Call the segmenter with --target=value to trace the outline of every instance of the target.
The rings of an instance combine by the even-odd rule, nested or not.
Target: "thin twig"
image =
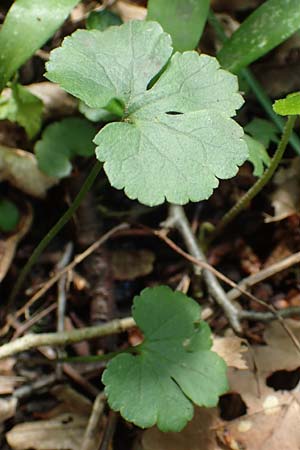
[[[197,258],[187,253],[161,231],[152,232],[162,240],[171,248],[186,259],[196,265],[210,272],[218,278],[233,288],[238,289],[241,293],[249,298],[255,302],[263,306],[270,311],[279,322],[290,338],[299,353],[300,353],[300,343],[292,331],[285,322],[282,316],[273,306],[268,304],[255,296],[244,289],[240,287],[234,282],[205,261],[197,259]],[[246,318],[238,311],[238,319]]]
[[[116,319],[110,322],[98,326],[90,327],[57,333],[28,334],[12,342],[5,344],[0,347],[0,359],[4,358],[17,353],[39,347],[46,346],[59,346],[71,344],[82,341],[119,333],[124,331],[136,325],[133,318],[129,317],[128,318]]]
[[[16,312],[13,316],[9,315],[9,322],[19,317],[39,299],[43,295],[66,273],[70,271],[85,259],[91,254],[98,248],[102,245],[116,233],[129,227],[129,224],[123,223],[113,228],[97,240],[83,252],[75,257],[73,261],[65,267],[59,271],[54,274],[32,297],[27,301],[25,305]],[[7,331],[7,327],[5,327],[5,331]],[[2,331],[0,335],[3,335]]]
[[[242,329],[239,319],[239,312],[237,307],[230,302],[218,280],[215,273],[210,270],[210,266],[207,262],[204,253],[201,249],[192,231],[183,209],[181,206],[171,205],[167,222],[173,225],[181,234],[189,251],[194,257],[197,262],[201,261],[203,270],[203,278],[207,286],[209,292],[212,297],[221,307],[224,311],[229,322],[232,327],[236,332],[240,333]]]
[[[298,252],[262,270],[255,274],[251,275],[248,277],[243,279],[238,285],[240,287],[246,289],[255,285],[266,279],[271,277],[280,272],[287,269],[293,265],[300,262],[300,252]],[[241,296],[241,292],[237,289],[233,289],[227,292],[227,297],[232,301],[236,299]]]

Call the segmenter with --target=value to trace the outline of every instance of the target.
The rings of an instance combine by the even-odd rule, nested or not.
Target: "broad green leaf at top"
[[[159,22],[162,25],[163,29],[171,35],[173,43],[173,47],[175,51],[180,51],[193,50],[197,45],[199,41],[206,22],[209,8],[209,0],[148,0],[147,9],[147,19]]]
[[[253,62],[277,46],[288,38],[300,28],[300,5],[299,0],[267,0],[250,15],[246,19],[227,41],[217,55],[218,59],[223,67],[235,73]]]
[[[294,92],[296,93],[289,94],[286,98],[278,100],[276,100],[273,106],[274,111],[278,114],[281,115],[285,116],[290,115],[300,115],[300,92]]]
[[[161,204],[166,200],[178,204],[207,199],[218,184],[218,180],[232,177],[247,157],[247,146],[242,138],[243,130],[231,118],[244,101],[239,93],[236,77],[220,68],[216,59],[206,55],[199,55],[195,52],[176,53],[170,58],[172,51],[170,38],[156,22],[133,21],[118,27],[111,27],[104,32],[79,30],[65,40],[62,47],[53,51],[47,67],[47,78],[58,83],[66,90],[79,98],[91,108],[103,108],[108,110],[113,101],[123,105],[122,121],[106,125],[95,138],[97,159],[102,160],[111,185],[119,189],[124,189],[128,197],[150,206]],[[165,67],[164,71],[154,84],[149,82]]]
[[[1,28],[0,33],[0,92],[21,65],[25,63],[54,33],[59,28],[73,8],[80,0],[15,0],[9,11]]]
[[[125,419],[143,428],[150,427],[156,424],[163,431],[180,431],[193,416],[193,403],[200,406],[212,407],[217,404],[219,396],[227,391],[226,366],[223,360],[215,353],[210,350],[212,344],[208,325],[201,321],[199,305],[195,301],[178,291],[174,292],[166,286],[144,289],[140,296],[135,297],[132,311],[134,319],[144,335],[144,342],[136,348],[137,355],[123,354],[112,359],[104,373],[102,378],[110,407],[119,412]]]

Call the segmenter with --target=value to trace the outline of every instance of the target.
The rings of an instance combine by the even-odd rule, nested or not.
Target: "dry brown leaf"
[[[59,385],[52,388],[51,393],[62,403],[56,408],[51,410],[51,417],[55,415],[54,410],[58,414],[67,412],[76,414],[79,411],[81,415],[88,417],[92,410],[92,404],[90,400],[67,385]]]
[[[79,414],[70,413],[66,413],[60,415],[53,419],[33,422],[28,422],[14,426],[6,435],[7,442],[14,450],[81,450],[82,439],[88,422],[88,418]]]
[[[17,403],[17,399],[13,397],[9,399],[0,399],[0,424],[6,420],[14,416],[16,412]]]
[[[132,20],[144,20],[146,17],[147,13],[147,9],[143,7],[121,0],[119,0],[113,5],[112,10],[113,11],[120,16],[123,21],[126,22]]]
[[[248,368],[246,361],[243,357],[242,353],[244,353],[248,350],[243,339],[241,339],[236,336],[230,337],[214,337],[213,342],[212,350],[218,354],[219,356],[223,358],[227,365],[227,366],[236,368],[242,370]]]
[[[0,283],[4,278],[8,271],[15,254],[16,249],[18,244],[28,232],[31,226],[32,222],[32,210],[31,206],[27,203],[26,205],[27,207],[21,218],[20,222],[15,233],[6,237],[0,238]]]
[[[289,167],[280,169],[274,177],[274,182],[276,187],[271,196],[271,201],[274,208],[274,216],[267,216],[265,220],[266,223],[274,222],[282,220],[294,214],[298,214],[300,210],[300,157],[295,157],[292,161]]]
[[[32,154],[23,150],[7,147],[0,145],[0,181],[7,181],[14,186],[26,193],[35,197],[42,198],[46,195],[47,190],[58,183],[58,179],[47,176],[39,170],[35,156]]]
[[[145,276],[152,272],[153,268],[153,264],[155,259],[154,253],[148,250],[116,250],[111,252],[111,260],[113,275],[116,280],[132,280],[139,277]]]

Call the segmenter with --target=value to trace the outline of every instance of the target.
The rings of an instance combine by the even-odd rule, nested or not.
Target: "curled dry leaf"
[[[300,211],[300,180],[299,176],[300,170],[300,157],[298,157],[293,159],[289,167],[280,169],[274,177],[274,182],[276,187],[271,196],[271,202],[274,209],[274,216],[272,217],[268,216],[265,220],[266,223],[274,222],[282,220],[294,214],[298,214]]]
[[[34,197],[43,198],[46,194],[47,190],[58,183],[58,179],[46,175],[39,170],[35,156],[32,154],[23,150],[7,147],[0,145],[0,181],[6,181],[26,193]]]
[[[124,22],[127,22],[131,20],[144,20],[146,17],[147,13],[147,9],[143,7],[122,0],[118,0],[112,7],[112,11],[119,15]]]
[[[27,203],[26,212],[23,212],[21,219],[15,232],[7,236],[0,238],[0,283],[1,283],[8,271],[15,254],[16,249],[18,244],[28,232],[31,226],[33,217],[32,210],[31,206]]]
[[[155,259],[154,253],[148,250],[143,249],[141,250],[116,250],[111,252],[111,261],[114,278],[117,280],[132,280],[139,277],[145,276],[152,272],[153,268],[153,264]]]
[[[8,399],[0,399],[0,424],[6,420],[14,416],[16,412],[17,403],[17,399],[13,397],[12,397]]]

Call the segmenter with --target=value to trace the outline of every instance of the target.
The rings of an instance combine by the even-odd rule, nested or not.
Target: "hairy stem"
[[[249,68],[243,68],[240,72],[240,74],[244,79],[250,88],[254,93],[258,101],[261,105],[269,117],[274,123],[281,132],[283,132],[285,124],[284,120],[273,111],[272,104],[268,96],[259,82],[254,76]],[[224,43],[229,39],[226,35],[222,26],[212,10],[210,9],[208,18],[209,22],[214,29],[219,40]],[[298,137],[295,133],[291,133],[289,138],[290,144],[299,155],[300,153],[300,141]]]
[[[208,239],[210,243],[223,231],[225,227],[235,219],[237,215],[247,207],[249,203],[263,188],[271,179],[281,160],[283,156],[285,150],[289,141],[290,136],[294,126],[297,116],[289,116],[285,126],[284,132],[269,166],[264,173],[249,190],[223,217],[213,232]]]
[[[81,202],[85,195],[89,190],[94,182],[102,167],[102,163],[97,161],[83,184],[80,190],[75,198],[73,202],[67,210],[50,230],[46,235],[40,242],[33,252],[25,265],[21,271],[16,283],[13,289],[9,298],[8,305],[12,304],[16,298],[26,278],[34,264],[36,263],[41,254],[48,245],[53,239],[61,230],[72,217],[74,213],[80,205]]]

